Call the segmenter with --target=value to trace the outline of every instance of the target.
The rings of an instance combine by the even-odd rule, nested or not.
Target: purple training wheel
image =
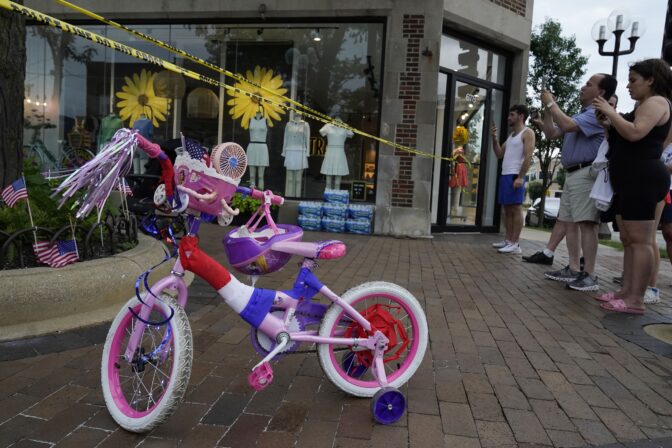
[[[371,403],[372,414],[377,423],[388,425],[398,421],[403,415],[406,409],[406,401],[404,396],[398,389],[391,387],[384,387],[377,392],[374,396]]]

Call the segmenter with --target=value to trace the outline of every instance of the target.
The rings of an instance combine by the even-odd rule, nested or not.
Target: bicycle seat
[[[275,251],[316,259],[337,259],[346,255],[346,246],[343,242],[336,240],[327,240],[329,241],[306,242],[283,241],[273,244],[272,249]]]
[[[300,242],[304,231],[298,226],[282,224],[277,224],[279,233],[275,233],[271,227],[267,225],[251,232],[244,226],[231,230],[222,240],[229,263],[239,272],[249,275],[261,275],[277,271],[285,265],[291,257],[292,253],[276,250],[274,246],[280,242],[293,243]]]

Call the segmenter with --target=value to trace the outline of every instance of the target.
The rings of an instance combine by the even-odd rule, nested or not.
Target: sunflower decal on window
[[[116,97],[121,99],[116,105],[119,110],[119,116],[124,121],[129,119],[129,127],[132,127],[135,122],[143,114],[152,121],[153,127],[159,127],[159,121],[165,121],[168,114],[170,99],[160,97],[155,94],[153,84],[154,78],[156,74],[143,68],[140,74],[135,73],[131,78],[125,77],[126,84],[122,87],[122,91],[116,92]]]
[[[250,120],[259,110],[266,120],[269,127],[273,127],[273,121],[279,121],[285,112],[284,109],[277,104],[285,104],[281,96],[287,92],[287,89],[282,87],[283,83],[282,75],[277,74],[274,76],[273,70],[256,66],[253,72],[249,70],[246,73],[246,79],[257,85],[263,86],[266,90],[262,90],[246,81],[238,82],[233,86],[243,92],[233,91],[231,93],[232,98],[227,101],[227,105],[232,106],[229,111],[230,114],[234,120],[241,119],[241,125],[244,129],[248,128]],[[251,97],[246,93],[250,93],[272,101],[276,104],[272,104],[262,101],[255,97]]]

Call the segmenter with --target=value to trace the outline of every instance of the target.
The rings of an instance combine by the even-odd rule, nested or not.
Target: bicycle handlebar
[[[284,198],[281,196],[273,194],[270,190],[261,191],[254,188],[243,187],[239,186],[236,191],[244,195],[247,195],[255,199],[266,200],[264,199],[268,197],[270,199],[270,203],[274,205],[284,205]]]
[[[174,188],[173,184],[174,176],[174,171],[172,163],[167,155],[162,150],[159,145],[151,142],[135,131],[135,136],[138,142],[138,147],[144,151],[151,158],[158,158],[161,168],[161,177],[163,180],[165,185],[167,197],[172,198],[174,193]]]

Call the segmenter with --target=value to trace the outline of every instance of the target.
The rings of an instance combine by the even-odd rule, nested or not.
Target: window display
[[[317,41],[314,26],[306,24],[265,24],[261,25],[243,24],[167,24],[133,25],[135,29],[261,85],[271,91],[261,90],[251,84],[217,75],[219,80],[270,100],[259,101],[245,94],[160,70],[129,56],[79,38],[40,26],[31,26],[27,34],[26,125],[25,141],[29,141],[36,132],[56,159],[71,146],[68,135],[90,136],[82,139],[94,153],[120,127],[135,128],[158,144],[170,144],[182,133],[210,148],[221,142],[234,141],[246,149],[251,167],[243,182],[278,192],[290,198],[317,199],[328,188],[350,189],[353,182],[367,181],[367,201],[375,200],[378,144],[337,126],[291,113],[292,104],[284,96],[307,106],[321,114],[330,115],[337,113],[344,123],[375,135],[379,134],[383,23],[321,23]],[[84,28],[206,76],[213,76],[209,69],[110,27],[94,25]],[[300,148],[287,146],[287,134],[297,131],[300,121],[303,137]]]

